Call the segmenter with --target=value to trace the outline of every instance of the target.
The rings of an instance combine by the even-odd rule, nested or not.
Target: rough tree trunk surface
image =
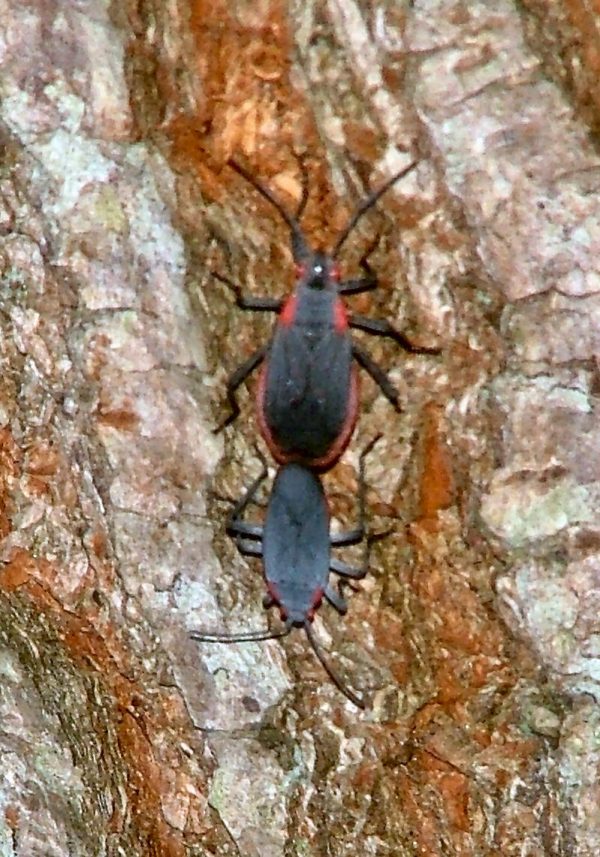
[[[1,857],[240,855],[471,855],[595,857],[600,853],[600,710],[600,431],[596,414],[600,307],[600,161],[589,132],[598,128],[599,9],[593,2],[397,0],[255,0],[251,2],[6,0],[0,4],[2,165],[0,175],[1,316],[0,443],[0,849]],[[257,432],[248,393],[239,422],[218,437],[210,432],[223,413],[225,375],[267,336],[271,320],[242,313],[211,270],[221,270],[256,294],[284,295],[293,281],[286,229],[274,211],[224,163],[231,154],[243,161],[292,207],[300,194],[299,154],[311,173],[311,196],[304,223],[311,242],[328,244],[364,192],[415,159],[419,168],[392,189],[356,231],[341,259],[347,276],[355,276],[360,253],[380,234],[370,262],[382,278],[378,292],[351,299],[357,312],[388,318],[419,341],[442,347],[441,357],[410,356],[371,336],[366,344],[402,391],[404,413],[397,415],[369,380],[363,380],[358,435],[325,484],[337,524],[348,527],[355,520],[356,463],[365,440],[384,432],[367,465],[369,528],[391,533],[373,547],[370,572],[343,620],[324,606],[314,629],[345,680],[370,699],[361,713],[330,684],[299,631],[285,640],[239,646],[198,645],[187,637],[191,628],[264,628],[260,567],[243,561],[223,532],[229,503],[258,471]]]

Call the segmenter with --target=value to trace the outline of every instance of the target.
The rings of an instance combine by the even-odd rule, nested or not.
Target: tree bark
[[[108,4],[6,0],[2,7],[0,224],[2,336],[0,342],[0,853],[22,857],[113,855],[328,855],[534,855],[590,857],[600,852],[598,793],[600,538],[600,468],[596,373],[600,227],[597,191],[600,161],[589,137],[598,120],[597,33],[594,15],[581,3],[423,2],[408,4],[346,0]],[[223,532],[228,509],[259,469],[251,382],[238,421],[219,436],[211,432],[225,411],[225,375],[268,338],[271,321],[238,311],[230,291],[210,273],[221,272],[255,295],[284,296],[294,283],[288,235],[279,215],[225,163],[233,155],[245,164],[293,211],[301,191],[300,158],[309,169],[311,195],[302,225],[311,244],[328,247],[366,193],[414,160],[419,167],[387,193],[354,232],[339,260],[351,278],[366,247],[382,284],[375,293],[348,299],[356,312],[388,320],[420,343],[441,346],[441,357],[406,355],[384,340],[356,334],[401,389],[404,410],[397,415],[368,378],[362,383],[359,428],[349,451],[324,481],[336,526],[355,523],[357,455],[372,436],[384,432],[367,463],[369,529],[389,533],[372,547],[370,571],[343,620],[324,606],[314,628],[344,681],[370,699],[361,713],[329,683],[300,631],[281,642],[221,646],[190,641],[190,629],[250,630],[265,627],[260,566],[242,561]]]

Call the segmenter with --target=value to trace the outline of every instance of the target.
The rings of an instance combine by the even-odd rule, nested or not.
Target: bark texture
[[[597,11],[576,0],[544,3],[316,0],[86,2],[4,0],[0,5],[0,124],[4,157],[0,169],[0,854],[12,857],[375,855],[594,857],[600,852],[599,778],[600,690],[600,432],[597,415],[600,290],[600,161],[593,142],[599,116]],[[400,416],[366,379],[357,436],[325,483],[337,526],[354,523],[357,455],[369,437],[384,432],[367,466],[370,529],[391,532],[373,548],[370,571],[343,621],[324,607],[315,630],[346,682],[369,695],[369,710],[360,714],[327,680],[300,633],[280,642],[236,646],[198,645],[188,638],[190,628],[255,629],[264,623],[259,569],[242,561],[223,533],[228,504],[258,471],[255,424],[247,394],[237,424],[216,438],[211,430],[223,412],[225,375],[268,335],[270,321],[240,312],[212,269],[234,278],[250,293],[282,296],[293,283],[286,229],[273,211],[224,163],[231,154],[244,161],[293,209],[301,188],[297,156],[305,156],[312,193],[303,223],[311,242],[328,245],[366,191],[415,159],[419,168],[389,192],[355,232],[341,259],[347,277],[378,233],[371,263],[382,279],[378,292],[351,299],[356,312],[386,318],[424,344],[442,346],[441,357],[408,356],[370,336],[364,346],[389,369],[405,400]]]

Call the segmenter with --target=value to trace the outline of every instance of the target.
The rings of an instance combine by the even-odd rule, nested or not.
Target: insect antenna
[[[286,626],[278,631],[267,631],[245,632],[234,634],[223,633],[221,634],[198,631],[194,631],[190,632],[190,638],[202,642],[214,642],[231,643],[242,642],[261,641],[280,638],[286,636],[290,633],[291,627]]]
[[[260,193],[278,212],[290,230],[293,256],[296,263],[308,256],[310,252],[299,224],[297,218],[291,215],[272,192],[234,159],[228,159],[227,164],[240,175]],[[307,197],[307,187],[303,175],[303,193],[298,212],[303,213]]]
[[[383,194],[394,184],[413,170],[417,166],[417,162],[415,161],[403,169],[386,182],[378,189],[369,194],[356,210],[345,228],[339,237],[331,253],[332,258],[336,258],[342,246],[361,218],[370,208],[374,206]]]
[[[318,642],[311,624],[307,620],[304,626],[308,640],[315,654],[331,680],[335,685],[354,705],[363,710],[365,709],[365,702],[359,697],[345,685],[335,672],[330,664],[327,660]]]

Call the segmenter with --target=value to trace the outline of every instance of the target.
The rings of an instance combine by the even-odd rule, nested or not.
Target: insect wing
[[[325,455],[343,431],[347,422],[352,388],[352,355],[350,338],[331,329],[319,331],[318,336],[299,328],[279,328],[275,334],[265,371],[263,398],[259,405],[263,411],[265,421],[276,444],[286,454],[298,454],[307,459],[316,459]]]

